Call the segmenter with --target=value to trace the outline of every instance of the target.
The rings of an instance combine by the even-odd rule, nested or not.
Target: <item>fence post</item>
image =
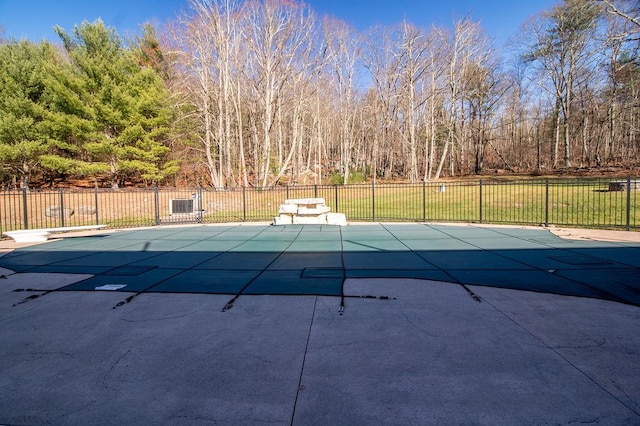
[[[545,180],[545,226],[548,227],[549,225],[549,180],[547,177]]]
[[[318,198],[317,191],[317,184],[314,184],[314,198]]]
[[[96,225],[99,225],[99,217],[98,198],[98,190],[97,181],[94,186],[94,195],[95,211]]]
[[[338,184],[334,185],[334,189],[335,207],[335,211],[337,212],[339,211],[338,206],[339,206],[338,201]]]
[[[372,182],[372,187],[371,185],[372,193],[372,222],[375,222],[375,182]]]
[[[481,178],[479,181],[479,223],[483,223],[483,182]]]
[[[630,216],[631,194],[631,177],[630,174],[627,178],[627,186],[626,184],[627,189],[626,200],[627,200],[626,205],[626,230],[630,232]]]
[[[247,210],[246,201],[246,187],[243,186],[242,189],[243,210],[243,221],[246,221]]]
[[[27,188],[22,188],[22,192],[23,210],[23,221],[24,229],[29,229],[28,223],[27,202]]]
[[[422,182],[422,195],[423,219],[424,220],[421,221],[426,222],[426,183],[424,179]]]
[[[62,227],[66,226],[65,225],[65,221],[64,202],[64,198],[63,191],[62,187],[59,191],[59,198],[60,210],[59,208],[60,215],[60,222]]]
[[[154,198],[154,206],[155,222],[156,226],[160,225],[159,203],[159,190],[157,184],[155,184],[153,188]]]
[[[202,194],[203,196],[202,188],[198,182],[197,189],[197,199],[198,219],[198,223],[202,223],[203,221],[203,213]]]

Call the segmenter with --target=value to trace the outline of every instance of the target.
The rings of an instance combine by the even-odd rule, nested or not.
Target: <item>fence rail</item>
[[[593,179],[550,179],[447,181],[404,184],[323,185],[269,188],[242,188],[230,190],[215,190],[199,188],[99,189],[36,189],[8,190],[0,192],[0,232],[22,229],[103,224],[116,228],[185,223],[199,223],[271,221],[285,198],[323,197],[332,211],[344,213],[349,221],[466,222],[480,223],[577,226],[577,227],[640,230],[640,214],[638,208],[639,181],[631,177],[624,179],[597,178]]]

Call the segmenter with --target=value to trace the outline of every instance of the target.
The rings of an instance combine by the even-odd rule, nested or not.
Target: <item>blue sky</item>
[[[497,48],[502,46],[508,38],[517,32],[521,24],[529,17],[543,10],[549,9],[562,0],[306,0],[308,4],[320,14],[328,14],[348,22],[361,31],[377,24],[388,25],[400,22],[404,19],[427,29],[432,25],[447,26],[455,19],[466,17],[479,21],[490,37],[495,39]],[[0,0],[0,24],[4,29],[4,37],[23,38],[38,42],[44,38],[55,42],[59,41],[51,27],[59,25],[69,32],[84,20],[91,22],[100,17],[108,26],[115,27],[121,36],[136,35],[140,24],[148,21],[161,23],[176,17],[177,13],[189,7],[186,0]]]

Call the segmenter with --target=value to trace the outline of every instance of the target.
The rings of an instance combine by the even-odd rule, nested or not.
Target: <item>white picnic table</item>
[[[331,213],[330,207],[326,206],[326,202],[324,198],[302,198],[298,199],[287,199],[279,207],[278,215],[274,219],[274,225],[301,224],[328,224],[346,226],[346,218],[344,214],[340,213]]]

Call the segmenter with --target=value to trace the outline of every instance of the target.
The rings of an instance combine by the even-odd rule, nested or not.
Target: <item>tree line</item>
[[[2,40],[0,46],[0,179],[5,186],[53,185],[73,178],[118,187],[131,184],[202,185],[218,188],[245,186],[269,187],[277,184],[351,183],[382,178],[413,182],[496,171],[549,173],[580,168],[637,167],[640,147],[640,5],[628,0],[566,0],[524,22],[507,51],[499,52],[478,22],[462,18],[449,27],[422,28],[406,21],[393,26],[372,28],[364,33],[331,16],[320,16],[302,2],[277,0],[190,0],[188,10],[162,26],[143,25],[140,36],[128,41],[99,21],[82,23],[69,32],[56,26],[61,43]]]

